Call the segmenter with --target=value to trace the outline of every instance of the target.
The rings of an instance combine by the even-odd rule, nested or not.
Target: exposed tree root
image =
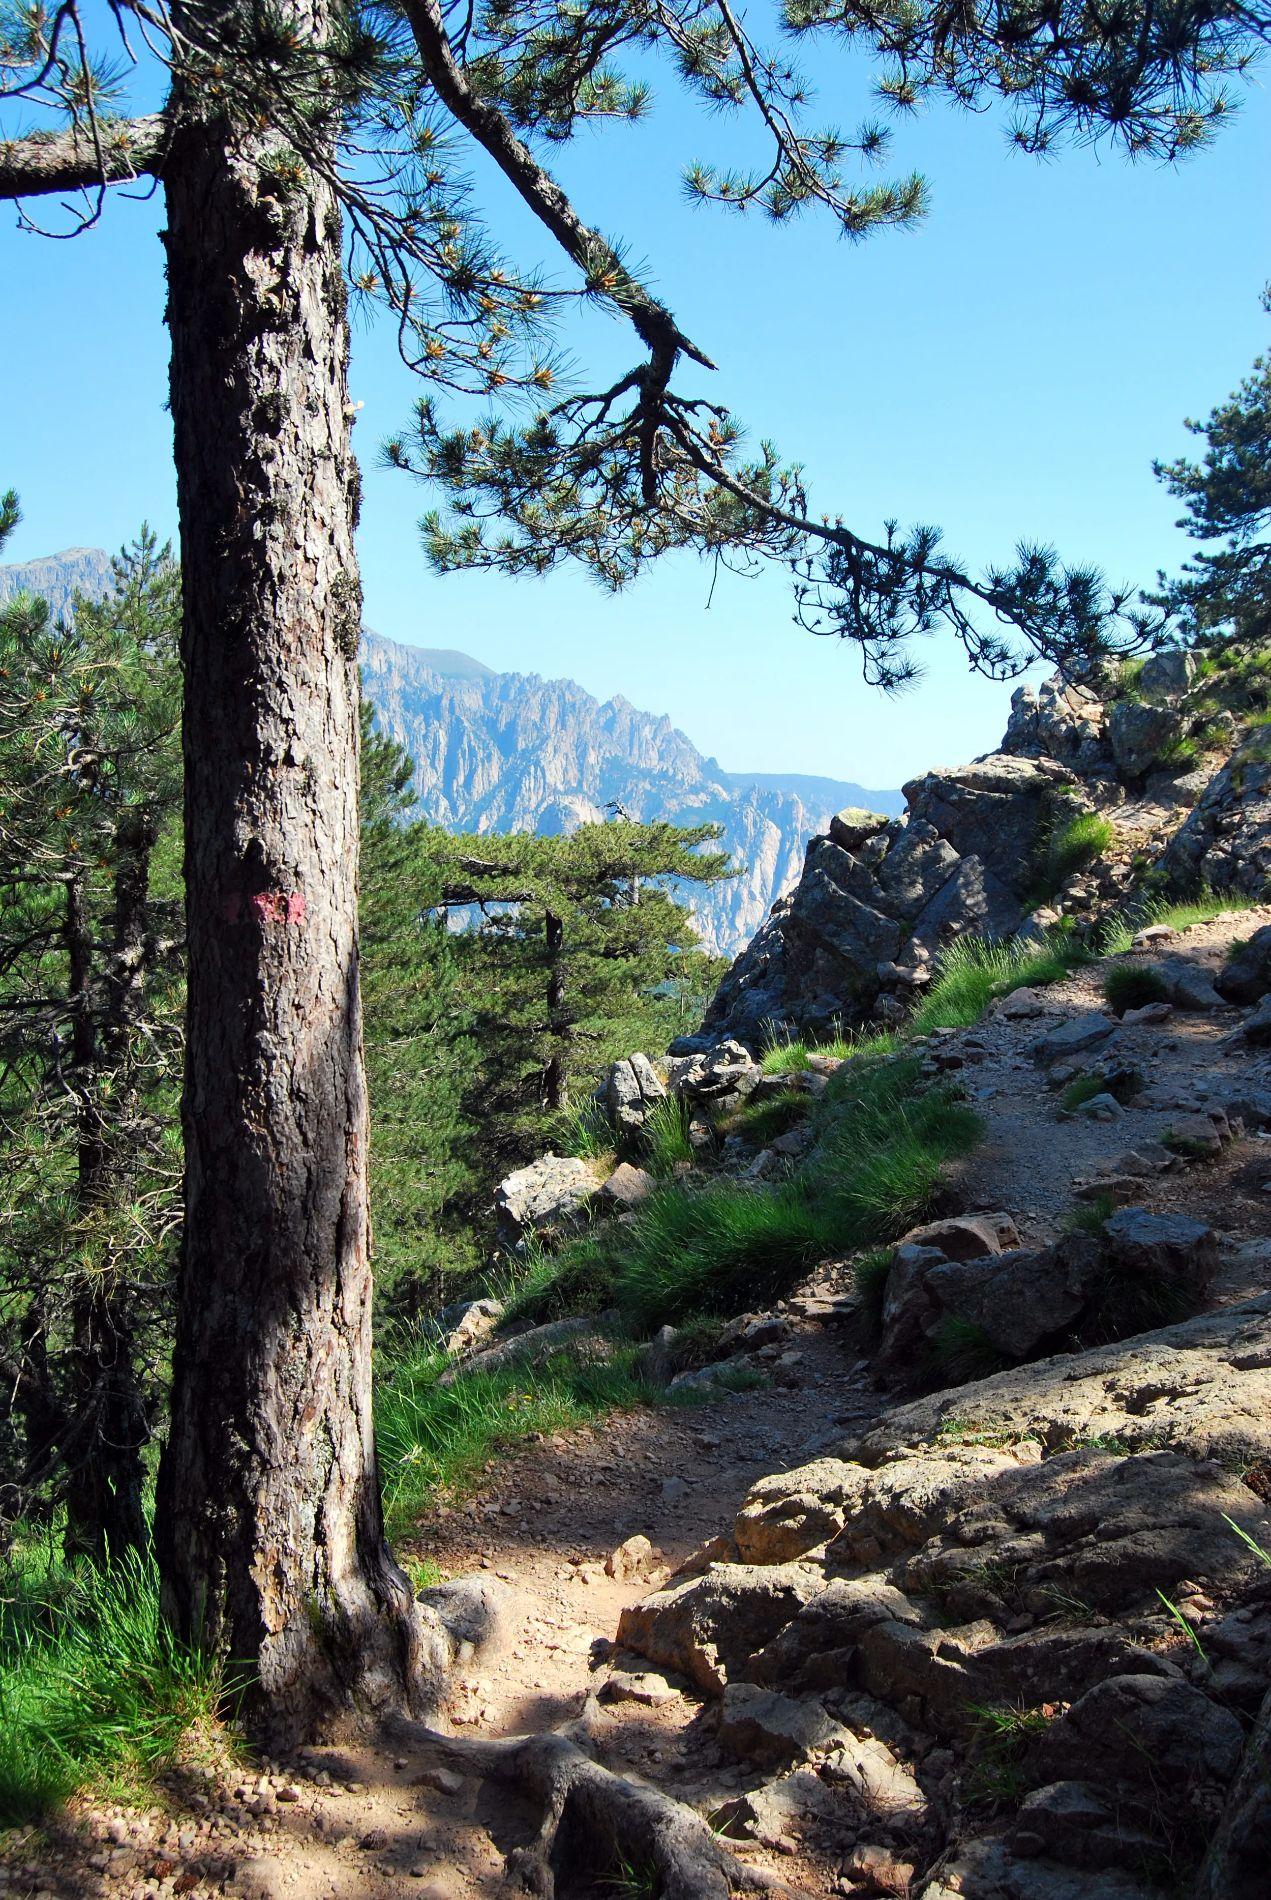
[[[507,1857],[507,1873],[528,1893],[549,1899],[582,1889],[573,1883],[587,1871],[601,1879],[627,1868],[645,1881],[660,1900],[728,1900],[737,1893],[764,1892],[799,1900],[799,1894],[775,1876],[746,1865],[726,1848],[697,1813],[644,1783],[615,1774],[595,1761],[581,1742],[568,1732],[486,1741],[444,1735],[399,1718],[388,1727],[394,1744],[425,1751],[438,1764],[513,1785],[540,1808],[542,1819],[534,1841],[514,1849]]]

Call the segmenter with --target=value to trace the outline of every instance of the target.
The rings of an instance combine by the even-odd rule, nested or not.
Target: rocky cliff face
[[[707,1014],[698,1043],[734,1036],[753,1048],[776,1030],[817,1037],[868,1019],[897,1020],[930,977],[939,951],[962,934],[1005,940],[1019,933],[1039,934],[1063,916],[1080,929],[1149,881],[1185,890],[1198,884],[1260,896],[1271,879],[1271,741],[1265,714],[1271,675],[1265,653],[1201,657],[1167,649],[1082,686],[1056,678],[1017,691],[1001,749],[962,768],[929,772],[904,786],[905,813],[889,822],[863,811],[843,810],[808,846],[801,876],[727,974]]]
[[[363,646],[364,679],[382,726],[413,754],[421,814],[452,830],[566,832],[619,804],[633,819],[722,824],[722,844],[740,869],[738,877],[696,898],[696,922],[708,949],[732,955],[754,935],[773,905],[798,879],[806,843],[846,803],[892,814],[902,809],[899,791],[869,791],[850,782],[802,774],[734,774],[703,755],[666,718],[644,713],[619,696],[602,704],[572,681],[496,672],[460,651],[405,647],[368,631]],[[99,597],[110,583],[109,556],[89,547],[0,568],[0,605],[21,590],[44,596],[58,614],[70,610],[76,592]]]
[[[75,548],[27,562],[0,565],[0,606],[22,591],[46,599],[55,615],[63,615],[71,609],[77,592],[96,599],[106,591],[110,578],[110,558],[104,550],[93,548]]]
[[[727,953],[748,939],[799,874],[807,839],[847,797],[886,812],[900,809],[900,796],[806,775],[749,777],[727,772],[700,753],[666,718],[643,713],[620,696],[602,704],[573,682],[494,672],[462,654],[408,648],[369,633],[364,640],[364,678],[382,725],[416,760],[415,786],[423,814],[435,823],[461,830],[565,832],[619,804],[633,819],[721,823],[724,843],[741,875],[699,898],[696,908],[699,928],[709,946]]]

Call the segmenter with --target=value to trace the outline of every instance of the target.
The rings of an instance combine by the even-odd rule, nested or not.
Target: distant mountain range
[[[809,774],[738,773],[701,754],[667,718],[640,711],[619,695],[602,704],[572,681],[495,671],[460,651],[405,646],[367,630],[363,643],[364,680],[381,725],[416,760],[415,785],[422,816],[451,830],[567,832],[583,821],[602,819],[615,804],[633,819],[720,823],[723,846],[741,868],[740,875],[701,895],[695,906],[698,927],[709,946],[730,956],[743,946],[799,875],[808,838],[825,830],[832,813],[852,804],[893,815],[903,809],[901,794]],[[37,561],[0,567],[0,603],[22,588],[44,594],[59,612],[70,606],[76,590],[98,595],[109,582],[109,559],[98,549],[75,549]]]
[[[22,591],[46,598],[55,616],[69,611],[78,592],[95,599],[105,592],[110,582],[110,557],[104,550],[93,548],[72,548],[53,555],[22,563],[0,564],[0,605]]]

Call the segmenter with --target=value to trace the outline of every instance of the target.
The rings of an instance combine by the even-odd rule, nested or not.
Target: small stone
[[[443,1766],[424,1768],[415,1779],[414,1785],[426,1787],[448,1796],[455,1796],[461,1792],[464,1784],[463,1777],[456,1772]]]
[[[605,1562],[604,1571],[610,1578],[624,1582],[639,1578],[647,1578],[657,1562],[656,1554],[650,1541],[646,1536],[637,1533],[627,1539],[609,1554]]]
[[[1121,1020],[1124,1026],[1141,1026],[1162,1024],[1173,1015],[1174,1005],[1165,1001],[1153,1001],[1139,1007],[1126,1010]]]

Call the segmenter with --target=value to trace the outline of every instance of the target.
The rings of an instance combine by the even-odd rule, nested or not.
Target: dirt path
[[[621,1610],[726,1527],[757,1477],[801,1465],[851,1435],[889,1403],[873,1386],[853,1323],[804,1317],[794,1297],[788,1336],[765,1351],[770,1384],[691,1407],[638,1412],[530,1445],[491,1472],[481,1498],[441,1509],[420,1524],[406,1553],[434,1561],[446,1575],[482,1572],[503,1585],[505,1638],[461,1674],[440,1724],[463,1736],[542,1733],[585,1715],[600,1758],[714,1814],[765,1777],[721,1756],[700,1697],[633,1662],[615,1700],[594,1701],[596,1686],[624,1663],[610,1648]],[[15,1843],[0,1862],[0,1897],[7,1892],[158,1900],[225,1891],[257,1900],[383,1900],[406,1893],[428,1900],[509,1894],[502,1856],[526,1821],[504,1791],[443,1772],[422,1775],[410,1757],[364,1749],[310,1751],[299,1761],[247,1774],[194,1771],[171,1781],[168,1812],[78,1805],[59,1832]],[[1097,969],[1041,993],[1035,1018],[997,1008],[982,1026],[940,1039],[939,1052],[987,1120],[986,1138],[958,1184],[966,1203],[1011,1211],[1028,1240],[1052,1235],[1079,1189],[1188,1110],[1271,1085],[1271,1059],[1228,1042],[1236,1014],[1174,1014],[1167,1023],[1121,1027],[1091,1061],[1109,1056],[1141,1072],[1147,1087],[1110,1122],[1064,1118],[1027,1046],[1056,1022],[1103,1016]],[[1219,1229],[1226,1264],[1218,1298],[1238,1298],[1271,1285],[1264,1140],[1245,1137],[1213,1165],[1145,1178],[1139,1200],[1160,1210],[1183,1204]],[[819,1838],[814,1820],[789,1833],[778,1815],[742,1848],[811,1894],[856,1892],[839,1874],[844,1836]],[[1229,942],[1271,917],[1271,910],[1191,931],[1168,947],[1206,969],[1220,960]],[[606,1559],[636,1533],[651,1539],[657,1560],[632,1577],[606,1575]],[[817,1278],[831,1292],[846,1286],[846,1270],[829,1266]]]

